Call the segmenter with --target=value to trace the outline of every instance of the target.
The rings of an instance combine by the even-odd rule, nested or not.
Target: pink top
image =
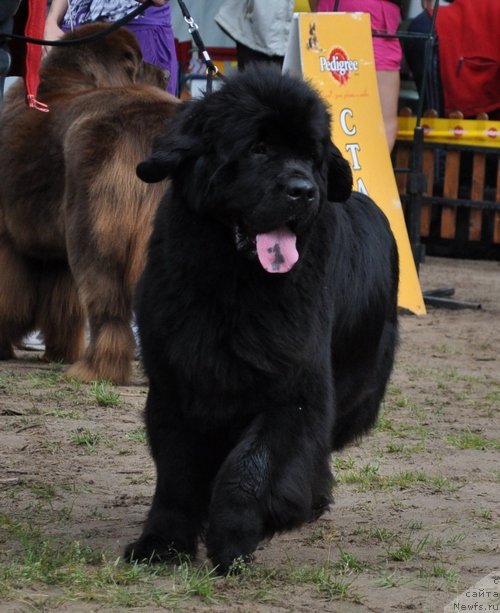
[[[370,14],[372,31],[376,33],[391,34],[397,31],[401,16],[399,7],[393,2],[389,0],[339,0],[338,7],[338,12],[365,12]],[[398,38],[385,38],[373,37],[373,45],[376,69],[399,71],[402,57],[401,47]],[[318,0],[317,12],[329,12],[333,11],[335,0]]]

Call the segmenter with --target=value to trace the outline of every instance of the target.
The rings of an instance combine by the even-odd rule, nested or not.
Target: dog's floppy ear
[[[161,181],[169,175],[171,171],[171,162],[168,155],[163,156],[163,152],[160,151],[154,154],[153,154],[147,159],[139,163],[136,169],[137,176],[143,181],[147,183],[153,183]]]
[[[199,136],[202,132],[204,116],[200,101],[186,101],[179,106],[173,118],[167,122],[165,131],[154,139],[152,154],[138,165],[136,171],[139,178],[148,183],[158,182],[173,174],[181,165],[184,161],[195,158],[200,155],[201,140]]]
[[[329,201],[338,202],[345,202],[351,195],[353,183],[353,178],[351,168],[348,162],[342,155],[338,148],[330,141],[328,148],[328,163],[327,182],[327,197]]]
[[[188,136],[182,137],[167,134],[156,141],[153,148],[153,152],[150,157],[138,164],[136,171],[138,177],[145,182],[150,183],[158,182],[171,175],[185,158],[193,149],[195,143]]]

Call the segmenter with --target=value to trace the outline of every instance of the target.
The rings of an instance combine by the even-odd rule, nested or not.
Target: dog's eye
[[[255,155],[264,155],[268,152],[268,148],[264,142],[259,142],[254,144],[251,148],[251,153]]]

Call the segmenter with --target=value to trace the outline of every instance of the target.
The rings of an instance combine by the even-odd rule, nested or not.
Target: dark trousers
[[[442,88],[440,74],[437,42],[433,45],[431,56],[429,59],[430,64],[427,70],[424,99],[424,109],[436,109],[441,117],[444,109]],[[423,89],[424,77],[424,63],[426,39],[414,39],[402,38],[401,42],[405,58],[414,78],[418,93],[421,95]],[[430,34],[431,30],[432,20],[431,16],[425,11],[423,11],[411,21],[408,27],[408,32],[414,32]]]
[[[238,66],[239,70],[243,70],[247,64],[262,62],[275,63],[281,67],[283,62],[283,56],[275,55],[268,55],[250,48],[238,42],[236,44]]]

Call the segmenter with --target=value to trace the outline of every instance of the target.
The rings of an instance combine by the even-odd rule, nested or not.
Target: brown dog
[[[45,344],[45,360],[74,363],[67,374],[81,380],[105,379],[122,385],[129,379],[134,350],[134,339],[130,324],[134,288],[143,268],[152,219],[166,184],[147,185],[136,177],[136,165],[150,154],[153,138],[175,111],[178,101],[164,91],[166,79],[162,71],[144,63],[136,39],[127,30],[119,30],[92,43],[54,48],[45,59],[42,68],[38,99],[48,105],[50,112],[44,113],[26,108],[23,82],[15,83],[8,92],[0,119],[0,359],[12,359],[15,345],[30,331],[40,330]],[[105,26],[93,24],[66,35],[67,40],[99,32]],[[91,341],[85,351],[84,331],[88,319]]]

